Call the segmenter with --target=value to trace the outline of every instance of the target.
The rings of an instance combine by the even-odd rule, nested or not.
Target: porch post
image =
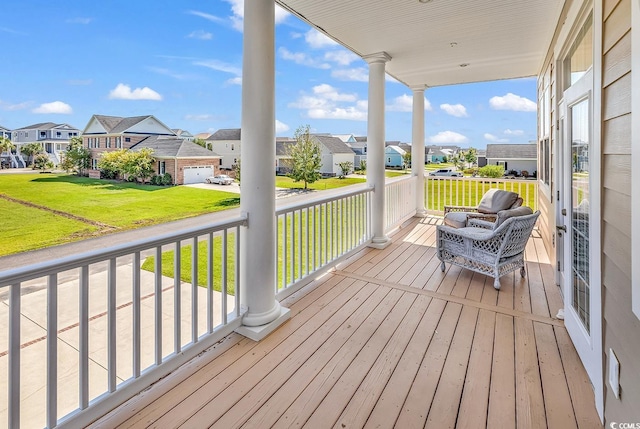
[[[385,134],[385,65],[391,58],[385,51],[365,56],[362,58],[369,63],[368,109],[367,158],[367,183],[375,188],[372,199],[372,229],[373,237],[370,246],[381,249],[389,245],[391,240],[385,235],[385,170],[384,166]]]
[[[412,129],[412,155],[411,157],[412,173],[416,178],[416,212],[415,217],[426,217],[426,212],[424,202],[424,182],[425,147],[424,140],[425,132],[424,93],[425,89],[424,85],[412,87],[413,93],[413,106]]]
[[[240,251],[240,295],[241,305],[246,312],[238,332],[254,340],[262,339],[289,317],[289,310],[281,307],[275,298],[275,262],[276,258],[275,207],[275,175],[273,166],[275,162],[275,48],[274,17],[275,3],[271,0],[245,0],[244,17],[241,141],[241,169],[242,185],[241,212],[248,217],[248,225],[241,230]]]

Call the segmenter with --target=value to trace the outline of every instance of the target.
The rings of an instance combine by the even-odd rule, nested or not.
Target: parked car
[[[207,177],[206,182],[212,184],[229,185],[233,183],[233,179],[227,175],[217,175],[215,176]]]
[[[461,177],[463,176],[462,172],[457,171],[450,168],[445,168],[447,169],[440,169],[429,173],[429,176],[437,176],[456,177]]]

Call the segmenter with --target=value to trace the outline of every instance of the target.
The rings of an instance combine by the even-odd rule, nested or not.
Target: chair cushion
[[[478,212],[483,213],[489,213],[494,214],[499,212],[499,211],[508,209],[512,207],[519,197],[517,193],[513,192],[496,189],[491,189],[485,193],[477,208]]]
[[[450,226],[454,228],[463,228],[467,226],[467,212],[450,212],[445,215],[444,220],[444,224]]]
[[[522,206],[513,209],[503,210],[497,213],[497,218],[496,222],[495,227],[497,227],[509,218],[514,217],[520,216],[529,215],[533,213],[532,209],[526,206]]]

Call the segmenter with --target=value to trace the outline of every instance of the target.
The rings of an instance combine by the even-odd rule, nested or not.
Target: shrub
[[[493,178],[501,178],[504,174],[504,167],[499,165],[488,165],[483,167],[478,170],[478,174],[482,177]]]
[[[169,174],[171,173],[164,173],[164,175],[158,177],[161,177],[161,184],[165,186],[173,185],[171,184],[173,183],[172,176]]]
[[[522,177],[527,177],[529,176],[529,172],[526,170],[522,170],[521,173]]]
[[[159,186],[163,183],[162,182],[161,176],[155,175],[150,178],[150,184]]]
[[[466,175],[477,175],[479,169],[476,167],[472,168],[468,168],[463,170],[463,173]]]

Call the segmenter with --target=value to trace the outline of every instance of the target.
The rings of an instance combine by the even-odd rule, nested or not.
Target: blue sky
[[[241,110],[242,28],[242,0],[152,2],[148,0],[95,2],[66,0],[63,7],[57,2],[38,0],[3,0],[0,27],[3,65],[0,69],[0,125],[12,129],[40,122],[68,123],[82,129],[93,114],[121,116],[153,115],[170,127],[186,129],[195,134],[240,126]],[[276,128],[278,136],[291,136],[298,126],[309,124],[314,132],[366,135],[367,66],[365,62],[276,6]],[[536,139],[536,78],[430,88],[426,92],[426,144],[454,144],[483,148],[488,143],[524,143]],[[388,78],[386,86],[386,139],[411,142],[411,89]]]

